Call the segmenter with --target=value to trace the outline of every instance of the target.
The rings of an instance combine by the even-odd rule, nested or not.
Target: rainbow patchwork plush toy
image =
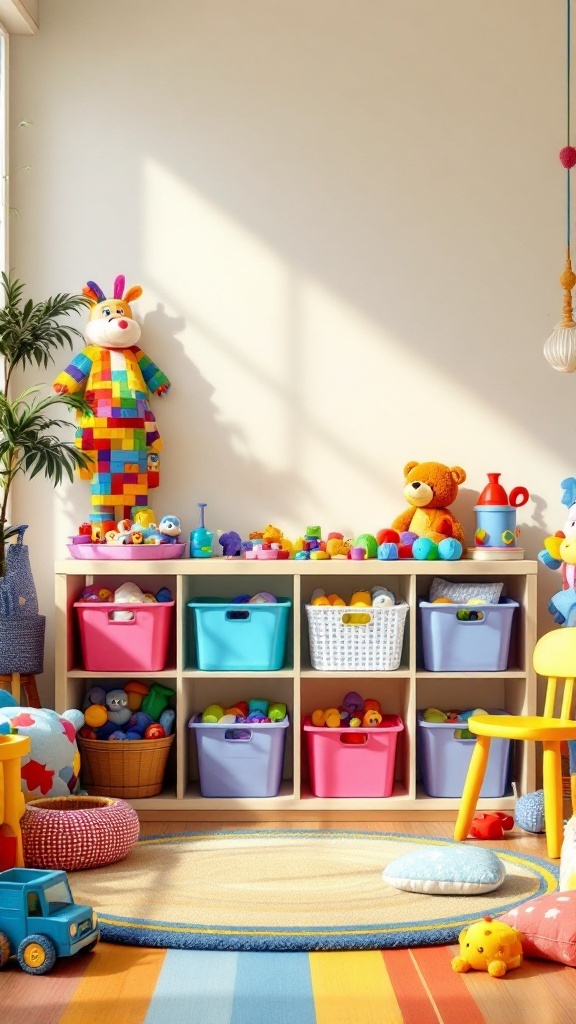
[[[54,380],[54,390],[62,395],[84,391],[84,397],[91,410],[90,414],[79,413],[75,444],[92,458],[92,464],[79,472],[82,478],[91,480],[92,526],[130,519],[132,511],[148,505],[148,489],[158,484],[157,457],[162,448],[162,443],[148,399],[148,391],[160,396],[170,388],[169,380],[138,346],[141,330],[131,311],[130,303],[142,294],[140,286],[131,287],[124,294],[125,278],[121,275],[114,280],[113,298],[106,298],[102,290],[95,282],[89,281],[82,291],[93,303],[84,335],[88,344]],[[153,472],[149,472],[151,458],[155,463]]]

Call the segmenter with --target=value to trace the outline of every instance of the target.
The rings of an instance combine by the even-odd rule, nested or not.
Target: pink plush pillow
[[[563,964],[576,967],[576,889],[539,896],[522,904],[502,916],[500,920],[517,929],[522,933],[522,948],[525,956],[554,960]]]

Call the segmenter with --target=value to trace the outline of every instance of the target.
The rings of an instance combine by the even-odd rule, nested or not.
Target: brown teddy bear
[[[464,532],[460,523],[447,507],[454,501],[458,493],[459,487],[466,479],[466,472],[458,466],[450,467],[437,462],[409,462],[404,469],[405,484],[404,495],[410,507],[396,517],[392,524],[392,528],[400,533],[409,531],[421,537],[426,537],[438,543],[446,537],[454,537],[465,547]]]

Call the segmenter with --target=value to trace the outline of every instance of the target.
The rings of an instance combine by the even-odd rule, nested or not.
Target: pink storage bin
[[[77,602],[73,605],[77,611],[84,669],[91,671],[112,672],[116,671],[143,672],[161,671],[165,668],[169,636],[174,606],[173,602],[165,602],[136,604]],[[130,620],[114,619],[113,612],[132,612]]]
[[[307,737],[308,754],[310,771],[310,786],[313,794],[320,797],[389,797],[393,788],[397,736],[405,727],[398,715],[384,715],[379,727],[357,729],[320,727],[313,726],[309,717],[304,720],[303,729]],[[351,744],[343,741],[342,736],[353,731],[365,736],[365,742]]]

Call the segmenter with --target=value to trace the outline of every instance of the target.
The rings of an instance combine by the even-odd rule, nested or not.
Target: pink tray
[[[179,544],[139,545],[76,544],[69,544],[68,549],[73,558],[91,560],[162,560],[179,558],[184,554],[186,543]]]

